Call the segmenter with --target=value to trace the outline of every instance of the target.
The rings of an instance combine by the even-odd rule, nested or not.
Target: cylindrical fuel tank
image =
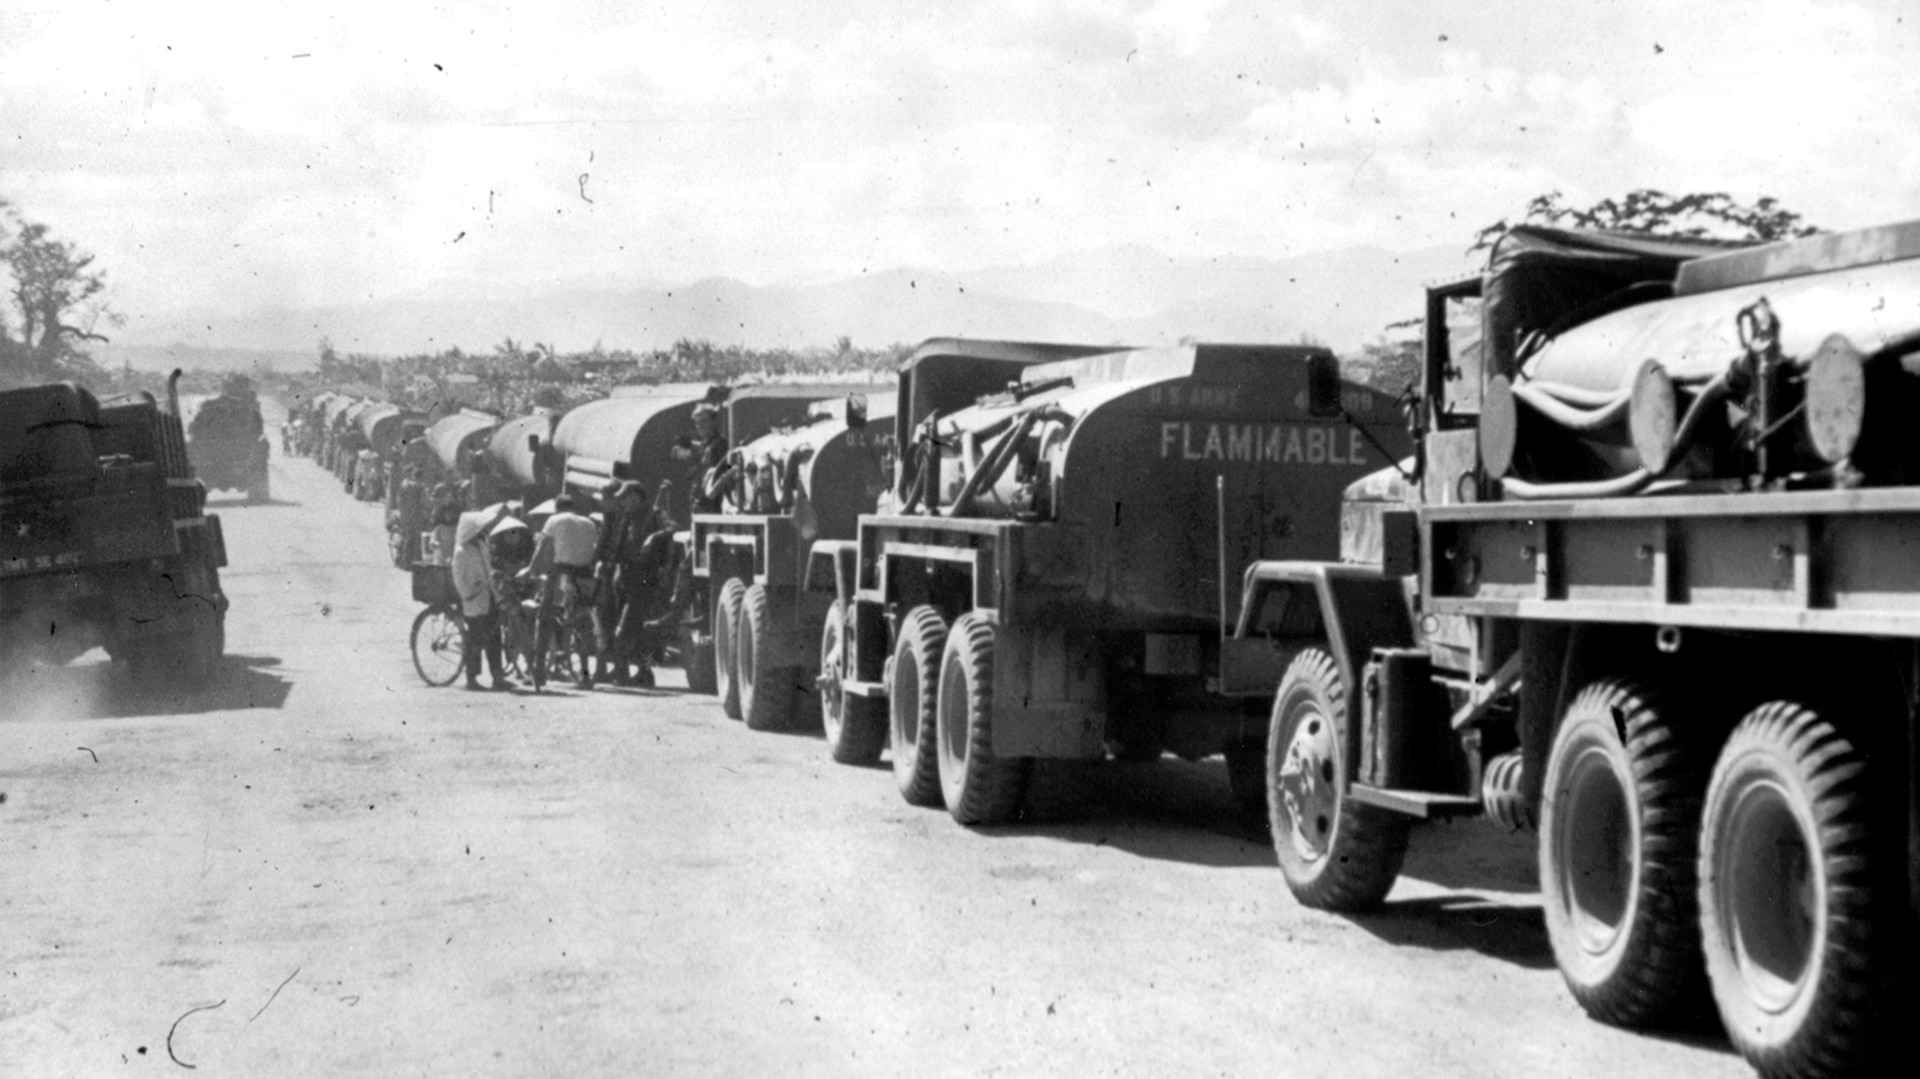
[[[367,442],[367,446],[383,458],[391,459],[403,433],[403,427],[410,420],[418,420],[421,414],[390,403],[375,403],[361,411],[355,419],[355,424]]]
[[[1022,372],[1036,365],[1125,350],[1123,345],[1091,345],[960,338],[932,338],[922,342],[899,367],[894,424],[895,460],[891,501],[902,507],[923,493],[927,485],[919,473],[919,455],[910,449],[923,421],[966,407],[983,395],[1003,391],[1020,380]]]
[[[864,423],[849,426],[845,396],[815,403],[816,419],[805,425],[778,429],[741,447],[740,460],[755,476],[768,476],[779,502],[766,512],[792,512],[799,496],[804,494],[814,519],[816,538],[852,538],[858,514],[872,512],[888,485],[893,454],[892,419],[895,386],[889,385],[866,387]]]
[[[1292,346],[1200,345],[1112,353],[1030,367],[1020,375],[1024,389],[986,399],[937,421],[944,513],[1033,520],[1036,528],[1059,527],[1080,553],[1059,563],[1115,628],[1217,629],[1223,594],[1238,602],[1233,576],[1256,559],[1335,560],[1339,556],[1341,494],[1346,485],[1411,453],[1409,438],[1392,396],[1350,383],[1342,388],[1349,421],[1308,415],[1307,370],[1319,350]],[[994,482],[955,508],[975,472],[1005,462]]]
[[[449,474],[465,477],[469,461],[476,452],[483,452],[492,434],[502,421],[497,415],[473,410],[463,410],[443,417],[426,429],[425,440],[440,468]]]
[[[663,478],[676,481],[669,509],[679,520],[686,520],[688,493],[684,475],[688,464],[673,457],[674,443],[691,432],[693,409],[707,399],[706,388],[678,385],[651,388],[660,392],[629,392],[582,405],[568,412],[552,430],[552,446],[564,464],[564,486],[596,496],[615,475],[641,483],[652,497]]]
[[[1510,456],[1515,477],[1548,484],[1643,469],[1650,476],[1717,478],[1755,472],[1749,428],[1769,430],[1769,477],[1843,460],[1856,446],[1866,405],[1864,365],[1920,333],[1920,224],[1908,224],[1708,255],[1686,262],[1675,272],[1672,295],[1612,311],[1565,330],[1528,355],[1510,385],[1491,384],[1481,443],[1496,475]],[[1764,403],[1758,390],[1762,359],[1778,368]]]
[[[558,494],[561,482],[559,462],[550,445],[556,418],[551,410],[539,407],[529,414],[500,423],[489,438],[486,452],[487,474],[477,486],[486,488],[484,494],[476,491],[476,500],[483,503],[517,498],[530,506]],[[530,445],[529,439],[537,439],[538,450]]]

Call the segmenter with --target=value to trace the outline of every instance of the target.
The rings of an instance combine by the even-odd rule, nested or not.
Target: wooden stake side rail
[[[1428,508],[1422,513],[1425,607],[1431,613],[1540,620],[1633,623],[1920,638],[1920,487],[1839,491],[1752,493],[1477,504]]]

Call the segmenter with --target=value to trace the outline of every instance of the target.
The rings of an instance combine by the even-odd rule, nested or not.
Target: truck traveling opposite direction
[[[1915,934],[1920,917],[1920,804],[1914,719],[1920,660],[1920,562],[1910,552],[1920,517],[1920,447],[1909,431],[1920,395],[1920,222],[1745,249],[1521,226],[1496,243],[1485,276],[1430,289],[1419,451],[1411,483],[1383,473],[1348,490],[1342,562],[1273,561],[1248,568],[1235,639],[1288,658],[1268,727],[1268,809],[1278,861],[1293,893],[1307,905],[1354,911],[1380,902],[1397,876],[1412,820],[1483,813],[1539,832],[1539,877],[1553,954],[1575,999],[1594,1017],[1625,1026],[1660,1025],[1712,1004],[1736,1048],[1765,1076],[1857,1075],[1889,1051],[1910,1057]]]
[[[208,489],[244,490],[252,503],[270,500],[269,469],[270,445],[266,438],[259,402],[250,378],[236,374],[225,379],[222,393],[201,403],[188,425],[188,451],[196,474]]]
[[[224,620],[228,602],[218,580],[226,555],[218,517],[205,512],[205,489],[192,471],[179,415],[175,370],[164,407],[145,392],[100,400],[70,382],[0,391],[0,566],[0,653],[10,666],[36,660],[64,664],[97,645],[143,680],[170,680],[195,688],[213,678],[224,649]]]

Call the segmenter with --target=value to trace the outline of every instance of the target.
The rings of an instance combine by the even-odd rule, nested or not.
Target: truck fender
[[[1332,654],[1352,700],[1359,700],[1360,674],[1374,648],[1412,648],[1416,639],[1405,581],[1371,566],[1299,561],[1268,561],[1251,563],[1244,575],[1239,619],[1222,662],[1222,692],[1241,695],[1271,695],[1277,687],[1279,674],[1300,649],[1323,643]],[[1261,647],[1277,658],[1261,663],[1250,658]],[[1272,670],[1261,685],[1254,681]]]
[[[811,545],[802,588],[807,591],[830,592],[841,602],[844,608],[851,609],[858,562],[858,542],[851,540],[818,540]]]

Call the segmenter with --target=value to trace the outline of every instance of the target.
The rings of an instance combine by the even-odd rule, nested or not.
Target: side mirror
[[[846,400],[846,424],[849,429],[858,429],[863,428],[867,425],[868,415],[868,400],[864,394],[856,393],[850,393]]]
[[[1307,379],[1307,413],[1314,418],[1337,418],[1343,415],[1339,361],[1331,352],[1319,351],[1308,356]]]

